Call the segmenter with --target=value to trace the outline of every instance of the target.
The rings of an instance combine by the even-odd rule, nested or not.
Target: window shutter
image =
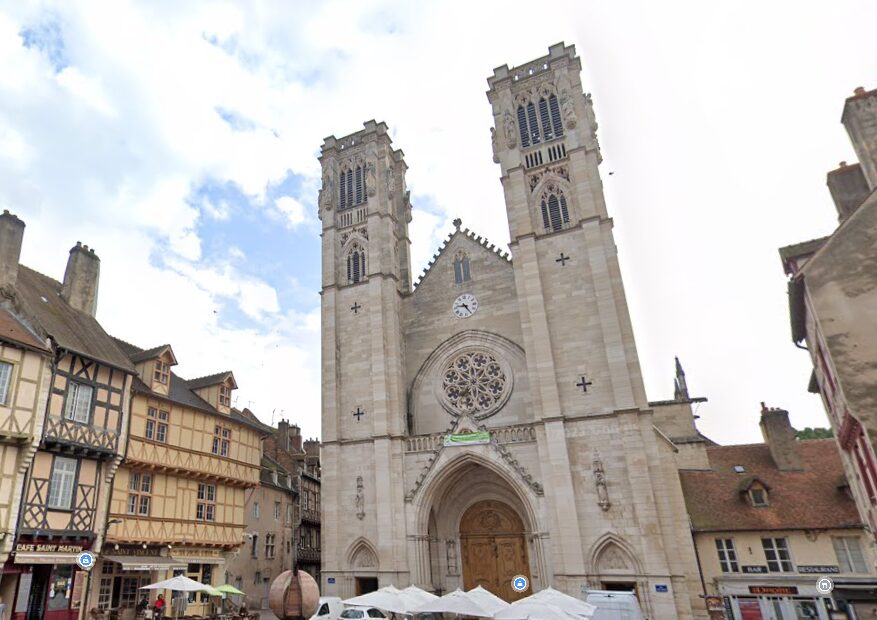
[[[522,147],[528,147],[530,143],[529,133],[527,127],[527,122],[524,107],[520,105],[517,110],[518,122],[521,144]]]
[[[340,193],[339,208],[342,209],[346,206],[346,172],[342,172],[340,176],[340,181],[339,185],[340,189]]]
[[[546,140],[550,140],[554,137],[548,107],[547,101],[543,98],[539,102],[539,111],[542,128],[542,132]]]
[[[527,116],[529,124],[529,130],[531,138],[533,144],[537,144],[541,141],[535,107],[531,101],[527,106]]]
[[[560,200],[561,214],[562,218],[562,222],[565,224],[569,223],[569,217],[568,213],[567,204],[565,197],[561,195]]]
[[[348,283],[352,282],[352,255],[348,255],[347,260],[347,279]]]
[[[363,189],[362,172],[362,168],[357,166],[356,171],[355,186],[356,188],[355,201],[356,205],[362,202]]]
[[[850,563],[852,566],[852,572],[861,573],[867,573],[867,568],[859,540],[855,538],[850,537],[846,539],[847,541],[847,546],[850,556]]]
[[[557,197],[552,194],[548,200],[548,208],[550,220],[550,228],[556,231],[562,228],[563,224],[560,207],[560,204]]]
[[[840,571],[843,573],[848,572],[852,572],[852,569],[849,556],[847,553],[845,542],[843,538],[832,538],[834,548],[838,562]]]
[[[462,261],[463,281],[470,281],[470,263],[468,257],[464,256]]]
[[[5,404],[7,401],[9,393],[9,389],[11,382],[11,377],[12,365],[4,362],[0,362],[0,404]]]
[[[458,259],[454,261],[454,269],[455,283],[459,284],[463,282],[462,269],[462,259]]]
[[[563,135],[563,125],[562,125],[558,101],[558,98],[553,94],[549,96],[549,103],[551,120],[553,127],[553,132],[555,137],[559,137]]]
[[[542,217],[543,221],[543,225],[546,230],[550,230],[551,228],[550,220],[548,211],[548,207],[545,200],[542,200],[541,205]]]
[[[352,206],[353,200],[353,176],[352,171],[347,171],[347,201],[346,206],[348,207]]]

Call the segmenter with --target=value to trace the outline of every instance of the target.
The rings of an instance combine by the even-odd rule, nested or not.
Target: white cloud
[[[578,44],[586,90],[593,92],[605,160],[604,179],[650,398],[667,397],[674,353],[682,355],[693,390],[710,396],[701,425],[722,440],[756,439],[758,401],[787,406],[799,425],[826,424],[819,403],[806,394],[807,363],[789,343],[783,280],[774,251],[779,245],[825,234],[835,223],[824,185],[824,170],[852,154],[837,118],[844,95],[875,75],[874,7],[850,1],[817,8],[770,6],[754,22],[746,5],[561,2],[551,10],[565,19],[539,25],[520,19],[530,4],[488,2],[412,3],[385,1],[259,4],[226,2],[158,4],[123,0],[107,3],[7,3],[0,11],[0,202],[26,219],[25,262],[58,277],[69,248],[78,238],[98,247],[102,260],[101,317],[115,332],[146,345],[170,341],[182,359],[181,374],[192,376],[229,366],[239,378],[241,396],[266,420],[272,408],[302,422],[307,435],[319,429],[319,345],[317,296],[302,283],[320,259],[317,254],[279,291],[230,247],[220,260],[205,230],[232,217],[233,207],[223,199],[192,197],[205,182],[238,187],[259,213],[282,221],[291,235],[309,233],[319,180],[318,150],[324,136],[357,131],[367,118],[387,121],[397,148],[404,148],[415,209],[411,231],[414,274],[418,274],[456,217],[498,245],[509,241],[498,168],[491,160],[486,79],[496,65],[526,62],[560,39]],[[58,22],[68,65],[59,72],[40,49],[22,47],[18,33],[49,18]],[[304,177],[302,187],[276,199],[267,192],[291,172]],[[225,305],[239,309],[253,324],[244,330],[220,322]],[[250,258],[255,239],[225,239]],[[216,110],[228,111],[247,122],[233,127]],[[280,302],[294,298],[297,312]]]
[[[275,200],[275,205],[286,219],[289,228],[293,228],[305,221],[306,217],[305,210],[302,204],[297,200],[290,196],[281,196]]]

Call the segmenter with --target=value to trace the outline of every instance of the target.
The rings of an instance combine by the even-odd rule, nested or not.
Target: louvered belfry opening
[[[557,231],[563,229],[569,222],[569,218],[567,204],[565,196],[552,193],[542,199],[541,208],[543,224],[546,231]]]
[[[339,210],[347,209],[366,202],[367,198],[366,175],[366,170],[364,166],[358,166],[352,169],[341,172],[339,182]]]
[[[351,249],[347,256],[346,264],[347,270],[347,280],[349,284],[355,284],[363,281],[365,273],[365,250],[356,244]]]
[[[517,118],[522,148],[524,148],[561,137],[564,135],[558,98],[555,94],[550,94],[547,98],[543,97],[538,100],[538,108],[532,101],[519,105],[517,109]]]

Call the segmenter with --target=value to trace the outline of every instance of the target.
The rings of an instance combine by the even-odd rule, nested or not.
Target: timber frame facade
[[[122,459],[127,438],[129,397],[135,368],[95,319],[100,261],[94,251],[79,243],[71,249],[63,281],[57,281],[18,263],[25,224],[6,211],[0,217],[0,307],[19,334],[27,334],[30,340],[17,338],[28,349],[18,353],[18,364],[13,360],[14,402],[11,413],[0,407],[0,425],[8,429],[0,443],[22,442],[12,488],[20,490],[7,509],[18,518],[13,544],[4,563],[0,590],[14,620],[75,620],[83,610],[89,575],[77,567],[76,559],[83,550],[101,553],[111,484]],[[21,425],[23,412],[31,414],[30,425]],[[17,355],[4,345],[3,358]],[[0,507],[5,499],[0,490]]]
[[[92,608],[120,610],[136,606],[142,585],[180,574],[216,586],[226,582],[226,564],[244,543],[246,497],[259,484],[262,426],[244,417],[230,407],[230,394],[237,386],[231,371],[192,380],[184,380],[169,369],[178,363],[170,345],[144,349],[116,340],[138,372],[132,389],[130,429],[126,455],[113,483],[107,532],[109,548],[97,563],[89,600]],[[186,614],[210,614],[213,601],[204,594],[187,595]]]

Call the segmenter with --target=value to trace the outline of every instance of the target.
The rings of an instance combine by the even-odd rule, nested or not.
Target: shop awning
[[[174,560],[185,565],[190,563],[193,564],[224,564],[225,562],[224,557],[208,556],[187,556],[183,557],[176,557]]]
[[[103,556],[103,559],[120,564],[124,572],[125,571],[167,570],[181,568],[185,569],[187,566],[186,562],[180,561],[171,557],[149,556]]]
[[[36,552],[16,552],[14,558],[14,564],[76,564],[79,553]]]

